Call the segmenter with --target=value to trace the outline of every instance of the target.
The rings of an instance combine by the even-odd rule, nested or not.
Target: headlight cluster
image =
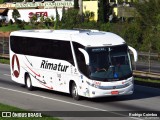
[[[127,87],[131,85],[132,83],[133,85],[133,79],[131,78],[129,79],[125,82],[123,84],[117,85],[105,86],[97,85],[93,83],[91,83],[87,81],[87,84],[95,88],[102,89],[103,90],[107,90],[118,89],[122,89]]]
[[[91,83],[87,81],[86,81],[88,85],[89,85],[96,88],[100,88],[100,86],[93,83]]]

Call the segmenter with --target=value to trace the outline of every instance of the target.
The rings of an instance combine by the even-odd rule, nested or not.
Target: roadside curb
[[[138,85],[147,86],[151,87],[158,88],[160,89],[160,83],[155,83],[142,81],[134,80],[134,83]]]

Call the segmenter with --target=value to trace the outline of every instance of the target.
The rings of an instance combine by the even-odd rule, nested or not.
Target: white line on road
[[[7,64],[0,63],[0,65],[6,66],[10,66],[11,65]]]
[[[122,116],[123,117],[127,117],[128,116],[114,112],[110,112],[109,110],[102,109],[94,107],[81,104],[79,104],[75,103],[62,100],[58,99],[56,99],[44,96],[30,93],[25,92],[21,91],[8,88],[0,87],[0,89],[2,89],[14,92],[21,93],[33,96],[39,97],[45,99],[56,101],[60,102],[74,105],[83,107],[92,109],[100,111],[106,111],[113,114]],[[129,118],[135,119],[138,120],[144,120],[139,118],[133,117],[129,117]]]
[[[12,75],[6,74],[2,74],[6,76],[10,76]]]

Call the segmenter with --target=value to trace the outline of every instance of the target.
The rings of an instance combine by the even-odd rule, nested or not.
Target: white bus
[[[10,33],[10,55],[11,79],[18,83],[24,84],[30,91],[34,87],[38,87],[67,93],[71,94],[74,99],[78,100],[82,96],[91,98],[108,96],[127,95],[132,94],[134,90],[133,78],[131,62],[130,54],[129,50],[133,51],[134,59],[137,62],[137,53],[135,49],[131,47],[127,46],[126,42],[122,38],[115,34],[109,32],[105,32],[96,30],[22,30]]]

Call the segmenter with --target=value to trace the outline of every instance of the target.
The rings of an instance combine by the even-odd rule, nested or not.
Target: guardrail
[[[158,73],[147,72],[134,70],[133,73],[134,76],[138,77],[149,78],[156,79],[160,79],[160,74]]]
[[[9,54],[0,54],[0,58],[9,59]]]
[[[138,52],[138,55],[141,56],[145,56],[156,57],[160,58],[160,53],[155,53],[143,52]]]
[[[159,73],[147,72],[143,71],[133,70],[133,75],[137,77],[149,78],[158,79],[160,80],[160,74]],[[0,54],[0,58],[9,59],[9,54]]]

